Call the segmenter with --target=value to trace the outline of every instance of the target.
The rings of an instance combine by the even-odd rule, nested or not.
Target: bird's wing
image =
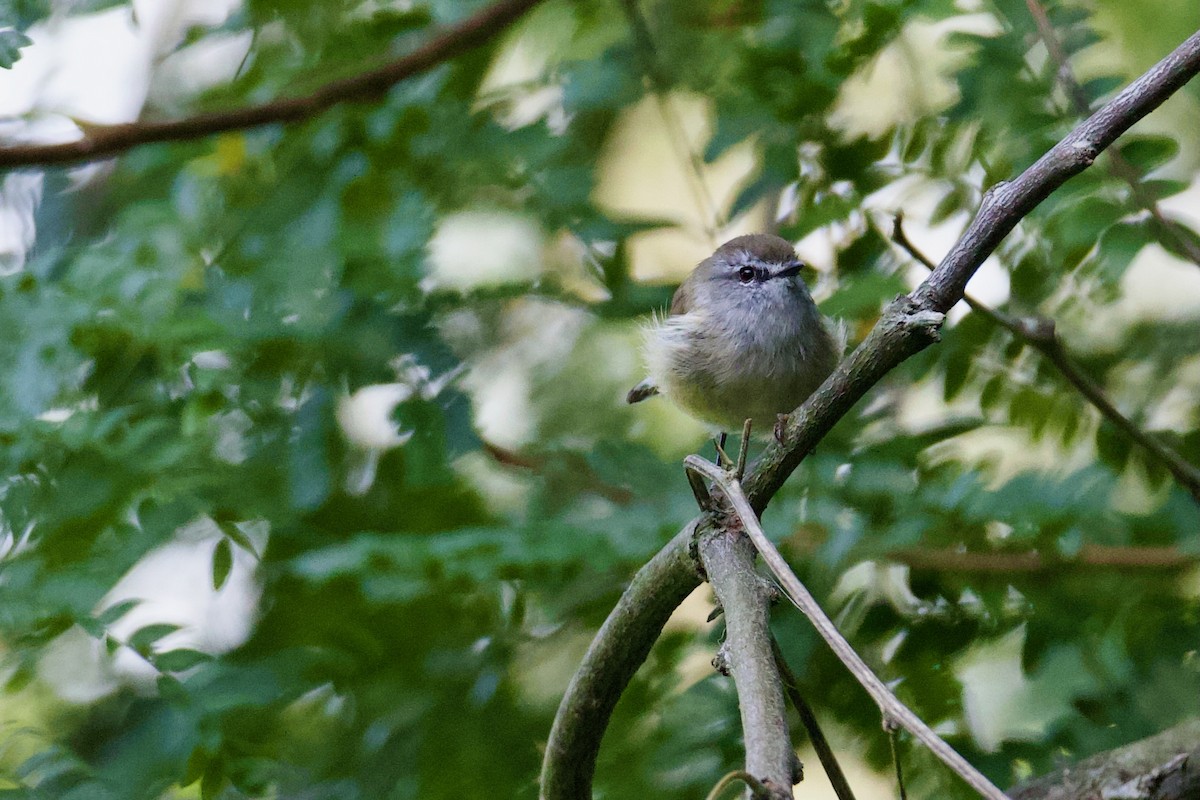
[[[669,311],[670,316],[686,314],[691,308],[694,292],[694,284],[689,280],[685,280],[677,289],[673,296]]]
[[[692,280],[685,280],[674,293],[669,310],[668,316],[682,315],[688,313],[691,309],[694,293],[694,284]],[[626,400],[630,404],[638,403],[655,395],[660,394],[660,390],[655,384],[651,378],[646,378],[628,392]]]

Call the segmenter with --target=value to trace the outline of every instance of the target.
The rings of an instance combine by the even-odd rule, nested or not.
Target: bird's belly
[[[770,431],[778,415],[790,412],[804,401],[825,377],[813,365],[791,364],[777,364],[771,369],[760,364],[747,363],[745,370],[730,369],[720,370],[691,369],[671,372],[665,384],[668,395],[687,412],[724,430],[739,430],[746,419],[752,419],[755,431]]]
[[[833,368],[832,352],[817,335],[811,350],[797,345],[797,331],[784,329],[758,330],[743,336],[714,335],[702,319],[689,314],[669,318],[648,343],[647,354],[653,380],[684,411],[723,430],[739,431],[746,419],[752,419],[755,429],[760,432],[771,430],[778,414],[790,412],[804,401],[820,384]],[[730,349],[725,342],[739,341],[737,349]]]

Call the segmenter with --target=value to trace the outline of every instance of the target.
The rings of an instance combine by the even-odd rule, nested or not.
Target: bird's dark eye
[[[739,269],[737,274],[740,282],[744,284],[748,284],[754,281],[756,277],[756,270],[752,267],[748,266],[744,266]]]

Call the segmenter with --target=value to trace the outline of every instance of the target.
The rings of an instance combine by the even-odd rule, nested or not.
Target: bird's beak
[[[795,276],[799,274],[804,269],[806,265],[798,261],[793,261],[785,267],[772,275],[771,278],[785,278]]]

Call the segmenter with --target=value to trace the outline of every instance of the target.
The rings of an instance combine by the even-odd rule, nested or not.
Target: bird
[[[800,274],[805,265],[797,257],[792,244],[778,236],[760,233],[740,236],[726,242],[696,266],[674,293],[667,316],[656,317],[645,332],[644,353],[649,375],[628,392],[626,400],[632,405],[662,393],[686,413],[721,433],[720,452],[726,430],[741,430],[746,420],[759,434],[772,429],[778,439],[787,414],[804,402],[837,366],[840,350]]]

